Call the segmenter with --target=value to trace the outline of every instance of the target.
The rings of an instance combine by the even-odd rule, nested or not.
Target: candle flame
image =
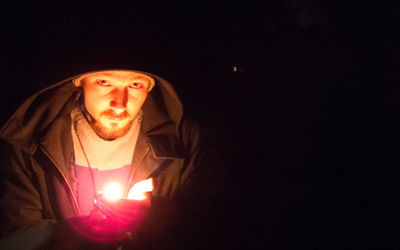
[[[128,194],[128,199],[137,200],[145,200],[146,198],[145,193],[147,192],[151,192],[153,189],[154,188],[153,184],[153,180],[154,179],[150,178],[149,179],[141,181],[135,184],[130,190]]]
[[[104,187],[103,194],[104,198],[110,201],[114,201],[122,197],[123,190],[122,189],[121,185],[120,185],[116,183],[109,183]]]

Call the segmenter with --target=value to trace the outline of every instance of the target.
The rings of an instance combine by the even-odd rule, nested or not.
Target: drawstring
[[[97,202],[97,191],[95,181],[94,174],[90,163],[87,155],[84,148],[81,140],[78,134],[79,133],[76,133],[80,147],[81,147],[83,154],[88,165],[90,172],[92,183],[95,195],[95,202]],[[75,131],[77,131],[77,129],[76,122],[74,122]]]

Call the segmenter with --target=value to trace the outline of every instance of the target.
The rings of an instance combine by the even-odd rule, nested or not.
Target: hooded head
[[[175,138],[180,136],[178,130],[181,124],[183,113],[183,109],[182,104],[173,87],[168,81],[156,75],[146,72],[134,70],[99,70],[81,74],[69,78],[50,86],[38,92],[26,100],[18,109],[7,122],[0,131],[0,138],[32,154],[36,151],[38,144],[48,145],[55,143],[49,141],[59,137],[60,144],[64,144],[63,137],[55,136],[54,131],[68,131],[70,126],[70,113],[72,109],[76,107],[76,100],[83,104],[83,98],[81,98],[85,82],[84,78],[98,72],[118,71],[135,73],[143,75],[148,78],[150,82],[144,103],[142,105],[143,116],[141,128],[144,133],[151,141],[159,134],[171,135]],[[113,111],[108,112],[115,115]]]
[[[83,102],[81,108],[86,118],[98,136],[106,140],[112,140],[124,136],[129,130],[134,119],[142,108],[148,94],[154,86],[154,78],[142,73],[124,70],[106,70],[84,74],[73,80],[76,87],[82,87],[83,93]]]

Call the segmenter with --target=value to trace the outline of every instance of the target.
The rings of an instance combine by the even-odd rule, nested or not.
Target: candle
[[[130,200],[144,200],[147,198],[146,193],[150,192],[152,191],[154,187],[152,178],[149,178],[149,179],[141,181],[137,183],[132,187],[128,193],[127,199]],[[104,187],[102,194],[105,199],[109,201],[116,201],[119,199],[123,198],[122,195],[123,191],[122,186],[117,183],[113,182],[108,184]]]
[[[122,193],[123,193],[121,185],[120,185],[117,183],[108,183],[110,184],[106,185],[103,191],[103,197],[109,201],[114,201],[122,197]]]

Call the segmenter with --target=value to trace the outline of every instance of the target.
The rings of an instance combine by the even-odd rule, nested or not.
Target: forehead
[[[152,78],[144,74],[136,72],[128,71],[102,71],[100,72],[94,72],[80,77],[83,81],[85,80],[96,79],[98,78],[105,79],[113,80],[122,81],[143,80],[151,82],[154,80]]]

